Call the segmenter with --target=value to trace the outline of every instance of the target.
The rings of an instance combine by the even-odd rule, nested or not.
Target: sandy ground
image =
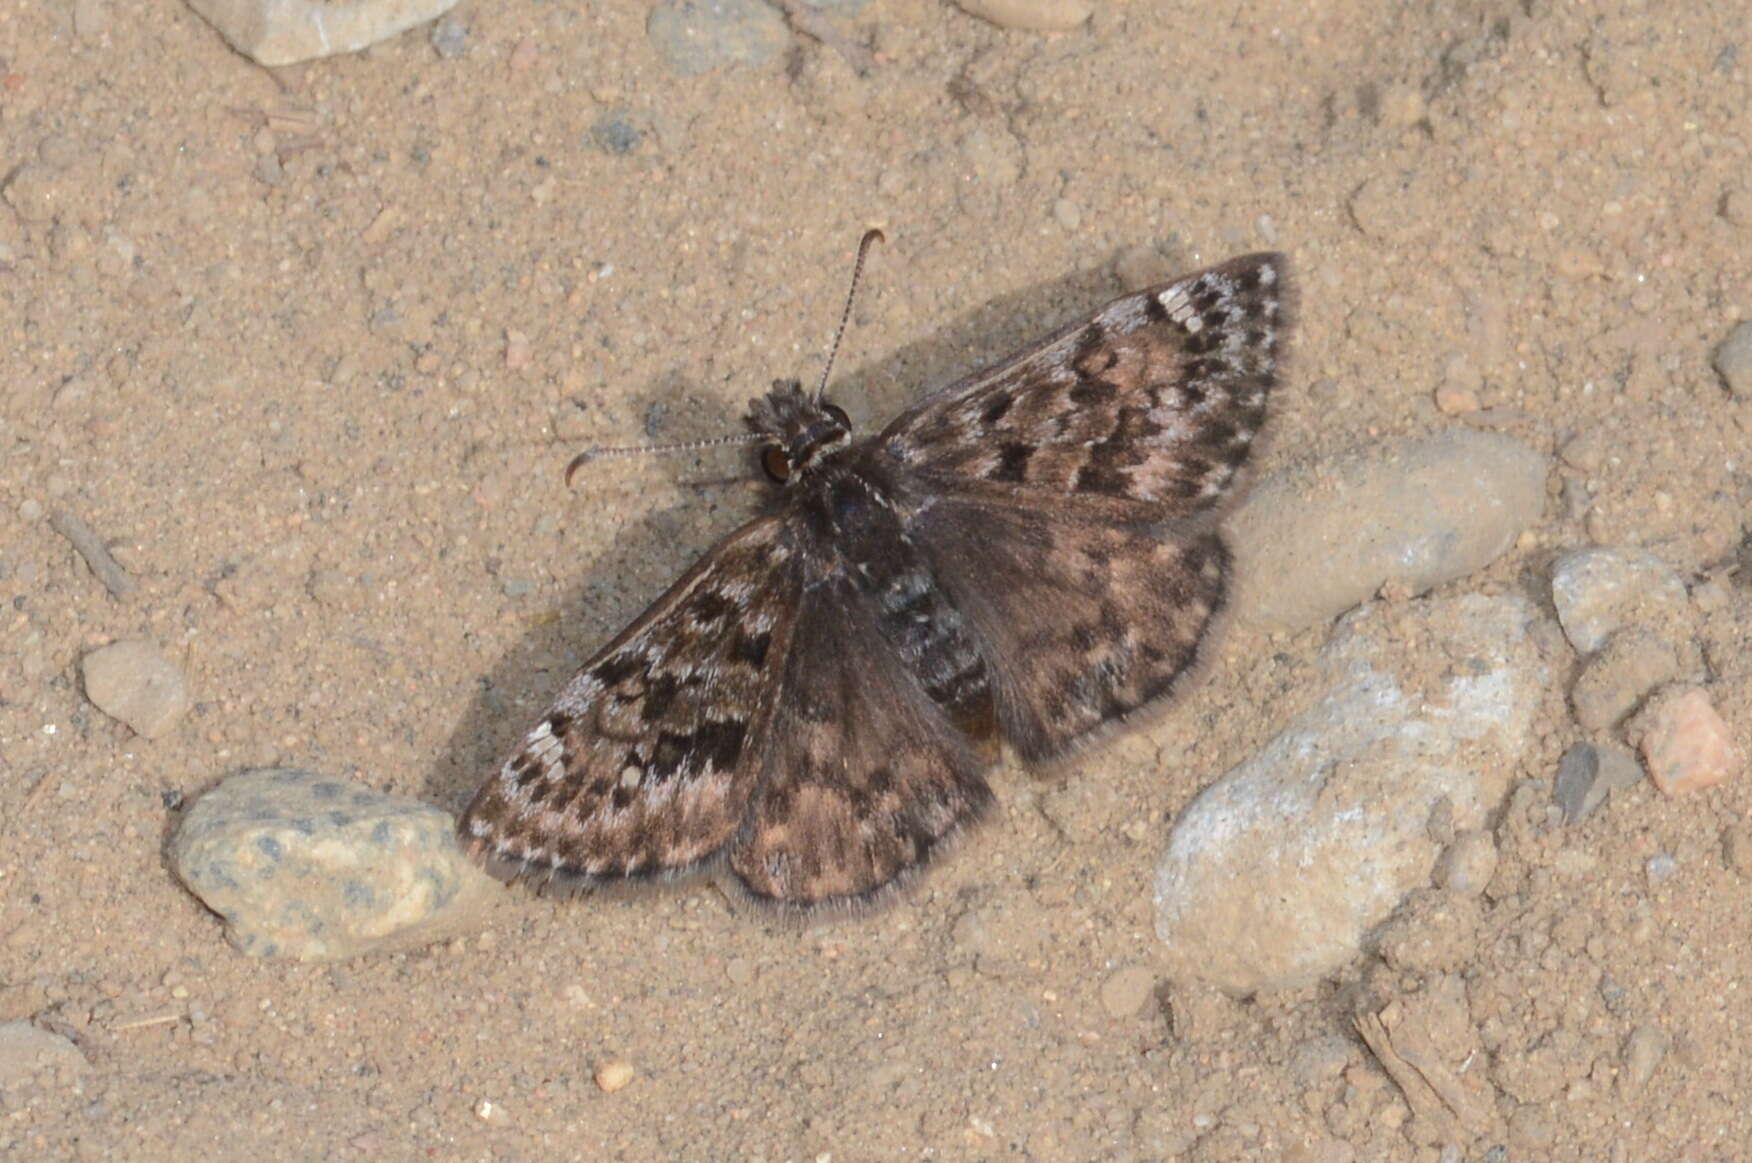
[[[677,78],[649,49],[643,4],[467,3],[468,53],[440,60],[422,29],[359,55],[267,72],[239,57],[178,2],[116,6],[78,35],[60,4],[0,1],[0,454],[0,1020],[27,1018],[74,1041],[86,1061],[0,1094],[0,1154],[15,1158],[1210,1159],[1728,1159],[1752,1157],[1748,879],[1723,855],[1752,802],[1744,782],[1681,800],[1640,788],[1567,830],[1547,810],[1557,755],[1580,734],[1556,700],[1496,829],[1500,870],[1466,922],[1429,920],[1449,954],[1416,972],[1368,956],[1327,984],[1237,1001],[1168,982],[1132,1012],[1101,993],[1120,970],[1154,965],[1149,879],[1169,822],[1195,792],[1281,726],[1321,635],[1230,637],[1204,684],[1155,726],[1083,760],[1057,785],[1000,770],[997,817],[897,909],[798,935],[737,917],[711,886],[559,903],[512,892],[484,932],[421,952],[315,967],[244,959],[169,872],[163,852],[183,802],[242,767],[288,762],[456,807],[576,664],[757,501],[735,455],[609,463],[566,490],[559,472],[580,446],[733,432],[746,400],[775,376],[818,373],[859,232],[882,224],[836,396],[866,426],[924,391],[1114,294],[1114,262],[1141,247],[1182,268],[1269,246],[1292,254],[1304,286],[1295,373],[1276,414],[1275,465],[1467,422],[1500,427],[1555,457],[1547,517],[1506,559],[1457,586],[1542,591],[1551,553],[1593,541],[1651,547],[1690,580],[1716,578],[1718,658],[1736,659],[1752,406],[1726,393],[1708,358],[1752,301],[1752,92],[1743,2],[1163,5],[1102,0],[1086,29],[1054,38],[1003,32],[929,0],[878,0],[839,23],[879,52],[866,80],[807,38],[773,67]],[[1485,1121],[1444,1147],[1357,1039],[1351,1018],[1395,1003],[1433,1015],[1489,1083]],[[185,667],[198,705],[169,737],[143,741],[85,701],[77,661],[93,645],[143,635]],[[43,515],[64,507],[84,516],[141,584],[131,600],[110,598]],[[1484,410],[1455,419],[1433,403],[1443,384],[1474,392]],[[592,1076],[609,1059],[635,1067],[630,1086],[604,1094]],[[631,153],[603,147],[605,118],[642,131]],[[1752,723],[1742,661],[1723,712]]]

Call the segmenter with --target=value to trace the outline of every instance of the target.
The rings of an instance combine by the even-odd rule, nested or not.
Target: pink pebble
[[[1738,774],[1746,762],[1727,724],[1723,721],[1703,689],[1693,686],[1672,686],[1657,694],[1631,724],[1630,735],[1638,744],[1653,782],[1664,794],[1672,795],[1714,786]]]

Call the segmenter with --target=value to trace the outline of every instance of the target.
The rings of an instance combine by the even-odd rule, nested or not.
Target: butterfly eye
[[[849,431],[851,427],[851,422],[846,412],[837,405],[830,403],[824,403],[823,407],[825,412],[842,427]]]
[[[778,483],[783,483],[788,480],[792,472],[792,467],[783,449],[775,446],[764,450],[761,457],[761,463],[763,470],[770,479]]]

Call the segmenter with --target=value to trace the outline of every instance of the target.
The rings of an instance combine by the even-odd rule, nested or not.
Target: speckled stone
[[[434,806],[378,792],[354,782],[293,769],[273,768],[249,771],[228,779],[195,802],[173,841],[172,856],[178,874],[191,891],[228,922],[228,936],[239,949],[254,957],[329,960],[416,947],[476,926],[501,887],[474,866],[455,845],[453,817]]]

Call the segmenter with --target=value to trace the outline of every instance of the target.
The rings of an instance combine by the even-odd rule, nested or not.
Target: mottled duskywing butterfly
[[[1192,665],[1227,594],[1230,558],[1215,526],[1265,422],[1291,324],[1292,293],[1281,255],[1255,253],[1122,298],[1026,350],[932,394],[872,437],[854,441],[844,411],[788,380],[752,403],[747,420],[779,491],[769,512],[728,536],[580,670],[470,804],[459,825],[462,841],[498,875],[580,886],[722,869],[751,898],[790,913],[876,904],[985,810],[993,797],[983,776],[1004,741],[1024,763],[1042,763],[1169,694]]]

